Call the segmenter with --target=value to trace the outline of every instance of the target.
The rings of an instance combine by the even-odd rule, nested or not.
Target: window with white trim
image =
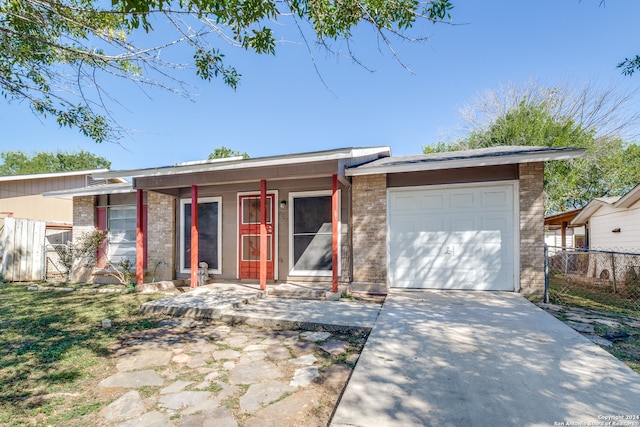
[[[108,239],[108,258],[114,265],[127,257],[133,266],[136,262],[136,222],[137,214],[135,206],[110,206],[107,210],[107,228],[109,232]]]
[[[331,191],[322,191],[318,192],[290,193],[290,275],[330,276],[332,271],[332,222],[331,218],[332,204]]]

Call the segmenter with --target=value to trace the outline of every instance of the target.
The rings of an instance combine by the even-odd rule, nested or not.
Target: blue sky
[[[123,106],[113,105],[112,112],[118,123],[130,130],[119,145],[111,143],[96,144],[74,130],[60,129],[53,120],[40,120],[23,103],[0,101],[1,150],[22,150],[28,152],[82,149],[107,158],[114,170],[169,165],[176,162],[203,159],[216,148],[223,145],[247,153],[253,157],[354,146],[389,145],[395,155],[420,153],[423,145],[436,143],[457,128],[460,122],[459,109],[480,93],[506,83],[537,79],[548,84],[593,81],[604,86],[620,82],[630,90],[640,88],[640,74],[625,78],[615,66],[622,59],[640,52],[640,3],[636,0],[609,0],[602,7],[599,0],[549,0],[535,1],[491,0],[453,0],[455,26],[442,25],[428,26],[429,42],[419,44],[395,42],[394,46],[402,59],[415,73],[406,72],[368,30],[357,34],[352,46],[359,57],[374,73],[357,66],[344,54],[333,56],[312,45],[313,57],[329,91],[315,72],[307,47],[299,41],[279,43],[275,57],[261,56],[220,45],[229,60],[244,76],[236,93],[219,81],[207,83],[187,74],[194,85],[192,101],[157,90],[143,92],[134,86],[123,82],[109,87],[109,92]],[[337,43],[334,48],[345,51],[346,45]],[[283,27],[283,34],[292,34],[290,28]]]

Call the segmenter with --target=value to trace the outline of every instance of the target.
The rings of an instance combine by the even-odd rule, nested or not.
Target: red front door
[[[239,196],[239,279],[260,279],[260,194]],[[268,193],[266,199],[266,219],[267,241],[267,279],[274,279],[274,254],[275,250],[274,227],[274,216],[275,194]]]

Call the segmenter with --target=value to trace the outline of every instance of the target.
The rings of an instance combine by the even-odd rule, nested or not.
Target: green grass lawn
[[[99,409],[102,403],[83,397],[90,392],[87,380],[96,377],[111,363],[109,346],[127,332],[154,327],[159,319],[138,313],[140,304],[161,297],[160,295],[118,294],[96,294],[77,292],[51,291],[28,291],[25,284],[0,284],[0,425],[66,425],[74,418]],[[113,327],[109,329],[102,329],[102,321],[105,317],[111,319]]]

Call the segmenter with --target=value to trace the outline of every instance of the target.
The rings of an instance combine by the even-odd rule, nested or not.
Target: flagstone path
[[[116,372],[98,382],[99,391],[113,396],[113,400],[100,410],[97,425],[142,427],[175,426],[196,427],[215,426],[228,427],[243,426],[323,426],[327,424],[365,341],[365,336],[356,337],[343,334],[269,329],[244,325],[230,326],[219,322],[182,319],[169,319],[161,322],[158,328],[133,333],[112,349],[117,360]]]

